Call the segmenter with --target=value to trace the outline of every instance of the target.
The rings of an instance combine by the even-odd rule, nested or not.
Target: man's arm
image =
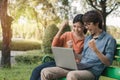
[[[105,64],[107,66],[111,65],[111,62],[110,59],[105,55],[102,52],[99,51],[99,49],[96,47],[95,40],[93,39],[89,42],[89,46],[96,54],[103,64]],[[115,53],[108,53],[111,54],[111,55]],[[112,50],[112,48],[114,48],[114,47],[111,47],[111,50]],[[114,52],[114,51],[111,51]],[[108,46],[110,46],[108,45]],[[114,45],[113,45],[114,46]],[[113,50],[114,50],[114,49]]]

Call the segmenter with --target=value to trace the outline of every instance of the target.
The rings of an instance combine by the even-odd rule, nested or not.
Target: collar
[[[94,39],[101,39],[105,36],[106,32],[104,31],[102,31],[98,37]],[[93,37],[91,34],[90,36],[91,40]]]

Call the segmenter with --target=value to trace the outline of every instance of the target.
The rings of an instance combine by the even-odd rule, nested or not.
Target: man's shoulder
[[[106,32],[105,36],[105,40],[103,41],[107,40],[105,41],[110,42],[113,44],[116,44],[116,39],[110,34]]]
[[[110,34],[104,31],[103,32],[99,37],[99,40],[111,40],[109,39],[115,40],[115,38]],[[85,41],[92,39],[92,35],[88,35],[87,37],[86,35]]]
[[[110,39],[114,39],[115,41],[115,38],[110,34],[106,32],[105,37],[106,35],[106,38]]]

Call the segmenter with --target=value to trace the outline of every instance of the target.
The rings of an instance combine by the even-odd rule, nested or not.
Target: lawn
[[[18,58],[16,57],[23,59],[17,63],[11,65],[13,66],[10,68],[1,68],[0,66],[0,80],[29,80],[30,76],[32,72],[32,71],[36,66],[41,64],[41,59],[39,59],[40,56],[40,58],[44,56],[45,54],[42,53],[41,50],[30,50],[25,52],[27,53],[23,55],[24,54],[16,56],[15,58]],[[34,60],[30,58],[32,58],[37,58]],[[38,57],[39,58],[36,57],[37,55]],[[34,61],[37,60],[37,62]]]
[[[34,67],[35,67],[39,64],[25,65],[27,64],[15,64],[14,67],[13,65],[11,69],[5,68],[1,68],[0,71],[0,80],[29,80],[31,73]]]
[[[16,64],[14,65],[13,65],[11,69],[5,68],[0,68],[0,80],[29,80],[32,70],[38,65],[40,64],[28,64],[30,65],[26,64]],[[100,80],[114,80],[116,79],[112,79],[104,77],[100,77]]]

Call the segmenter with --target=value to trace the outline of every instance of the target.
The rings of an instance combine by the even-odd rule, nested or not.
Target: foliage
[[[15,38],[19,38],[30,39],[41,40],[42,34],[43,32],[41,31],[43,31],[41,26],[40,24],[38,28],[38,26],[36,22],[37,21],[31,20],[29,20],[25,17],[21,16],[19,20],[17,21],[19,22],[15,22],[15,20],[12,25],[12,32],[13,36],[11,37]]]
[[[20,27],[24,29],[21,30],[23,31],[20,30],[15,30],[13,31],[14,33],[12,34],[17,35],[17,37],[22,37],[23,39],[25,35],[26,36],[28,36],[24,38],[29,38],[31,37],[35,38],[35,33],[39,34],[36,36],[40,37],[39,36],[41,37],[38,39],[43,39],[41,38],[42,32],[44,32],[43,28],[46,28],[46,25],[48,25],[52,22],[58,23],[64,18],[66,14],[71,16],[72,15],[75,13],[75,10],[72,11],[73,8],[77,8],[72,6],[71,5],[73,1],[74,0],[20,0],[14,1],[16,0],[11,0],[8,6],[9,10],[10,11],[8,11],[10,15],[14,18],[14,21],[13,26],[15,22],[16,23],[18,22],[16,21],[20,21],[19,20],[22,15],[23,17],[28,19],[29,21],[26,25],[22,25],[22,22]],[[116,2],[119,0],[106,0],[108,2],[106,2],[107,6],[106,11],[109,11],[115,6],[111,6],[117,4]],[[87,10],[85,9],[86,7],[90,9],[92,8],[85,2],[87,1],[89,3],[88,1],[91,1],[89,0],[79,0],[81,4],[82,3],[85,3],[81,6],[82,8],[82,12],[86,12],[88,9]],[[105,1],[105,0],[92,0],[94,5],[101,10],[100,5],[98,2],[99,1]],[[34,25],[31,24],[35,24],[35,28],[36,27],[38,27],[37,32],[36,29],[33,29],[28,32],[27,29],[25,32],[25,28],[29,29],[34,26]],[[17,25],[12,28],[12,29],[20,26],[19,25],[19,24],[15,24]],[[35,21],[35,23],[32,23],[32,21]],[[22,32],[17,32],[19,31],[21,31]],[[78,12],[81,13],[81,11]],[[117,16],[119,14],[118,12]],[[21,36],[18,36],[19,34]],[[117,12],[116,10],[115,12]],[[83,11],[84,10],[86,11]],[[33,30],[35,31],[32,31]]]
[[[37,41],[27,40],[22,39],[20,40],[12,40],[11,45],[11,50],[18,51],[23,51],[36,49],[40,49],[41,47],[41,43]],[[0,49],[2,48],[2,44],[1,46],[2,42],[0,39]]]
[[[35,14],[36,16],[36,12],[34,8],[32,7],[34,7],[40,3],[41,3],[41,0],[35,0],[37,1],[32,0],[34,1],[30,0],[19,0],[15,1],[11,1],[8,6],[10,15],[16,20],[17,20],[21,17],[19,16],[24,16],[30,19],[32,19],[36,17]]]
[[[69,15],[70,14],[71,14],[70,10],[71,11],[70,1],[68,0],[58,0],[58,3],[61,5],[58,5],[57,10],[59,13],[62,20],[67,19],[68,19]]]
[[[31,55],[33,56],[29,55],[20,55],[22,56],[18,55],[20,56],[15,56],[15,61],[18,63],[31,64],[38,63],[42,60],[42,56],[38,55]]]
[[[23,50],[23,51],[36,49],[40,49],[41,44],[39,42],[31,41],[27,41],[23,40],[23,41],[18,42],[20,41],[15,41],[13,42],[15,43],[10,45],[12,46],[14,50]],[[16,46],[17,44],[17,48]],[[21,42],[23,43],[20,43]],[[12,49],[12,48],[11,47],[11,49]]]
[[[50,25],[50,26],[46,28],[44,38],[43,36],[42,49],[45,54],[46,53],[51,53],[51,45],[53,38],[56,34],[58,31],[59,30],[55,24],[54,24]]]
[[[42,1],[44,0],[40,1],[42,0],[36,1],[38,0],[34,1],[35,0],[27,1],[22,0],[15,3],[19,4],[19,6],[15,5],[17,4],[12,4],[10,5],[15,7],[11,8],[10,10],[12,9],[13,13],[12,14],[13,16],[18,14],[20,14],[18,18],[21,16],[31,17],[35,17],[34,18],[36,21],[37,22],[43,25],[42,27],[46,28],[46,26],[48,26],[50,22],[57,22],[57,23],[62,19],[68,18],[68,16],[70,9],[69,0],[57,0],[59,1],[55,0],[48,0]],[[15,14],[14,12],[15,12],[17,13]],[[57,14],[59,13],[60,15]],[[14,10],[13,8],[15,8]]]
[[[120,32],[120,28],[118,27],[111,26],[107,26],[107,32],[112,35],[115,39],[120,39],[120,35],[119,37]]]
[[[86,0],[87,3],[97,10],[100,10],[98,11],[103,10],[101,9],[106,7],[106,11],[108,14],[112,12],[110,11],[112,11],[118,8],[119,6],[119,2],[116,0]],[[106,5],[106,6],[105,7],[105,5]]]
[[[68,25],[68,26],[64,28],[63,33],[69,31],[71,31],[71,26]]]
[[[16,63],[19,63],[22,64],[20,63],[25,64],[34,64],[41,63],[41,62],[45,56],[46,55],[53,57],[53,55],[51,54],[43,54],[41,50],[28,50],[30,51],[25,51],[27,52],[23,55],[19,55],[15,56],[15,59]]]

